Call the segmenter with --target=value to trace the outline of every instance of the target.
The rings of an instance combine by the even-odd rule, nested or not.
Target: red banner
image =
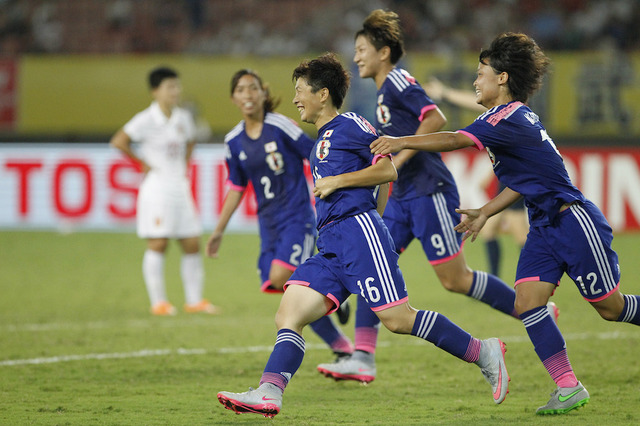
[[[17,63],[13,60],[0,60],[0,129],[5,130],[10,130],[14,129],[17,116],[17,106],[16,102],[17,98],[16,94],[17,86]]]

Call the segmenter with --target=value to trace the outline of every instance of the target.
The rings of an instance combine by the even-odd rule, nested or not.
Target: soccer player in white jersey
[[[201,226],[187,176],[187,166],[194,148],[194,137],[195,127],[190,113],[180,107],[181,84],[177,72],[167,67],[160,67],[151,71],[148,78],[152,96],[154,100],[148,108],[137,114],[112,137],[110,143],[139,165],[145,174],[144,179],[140,186],[137,201],[137,235],[147,240],[147,248],[144,254],[142,270],[151,305],[151,312],[155,315],[176,315],[176,308],[167,300],[164,275],[165,254],[169,239],[177,239],[182,249],[181,272],[185,296],[184,311],[190,313],[200,313],[217,314],[220,310],[203,297],[204,272],[200,248]],[[139,143],[139,149],[132,148],[132,142]]]
[[[386,327],[395,333],[412,335],[430,342],[460,359],[478,365],[492,388],[495,403],[500,404],[507,395],[509,378],[504,361],[504,344],[497,338],[478,340],[437,312],[413,309],[410,304],[392,239],[380,216],[388,195],[388,183],[398,176],[389,156],[373,156],[368,146],[377,138],[376,131],[365,119],[351,112],[340,114],[339,110],[348,90],[349,76],[334,54],[325,54],[319,58],[301,63],[293,72],[296,93],[293,100],[304,122],[313,123],[318,130],[318,138],[310,160],[315,186],[319,252],[298,267],[289,280],[276,316],[277,334],[275,345],[263,372],[259,387],[243,393],[219,392],[217,398],[226,408],[238,413],[257,413],[271,418],[280,412],[284,389],[300,366],[305,352],[305,341],[301,333],[305,326],[336,310],[352,294],[361,294]]]
[[[546,304],[565,273],[574,281],[583,298],[606,320],[640,325],[639,296],[623,294],[620,290],[620,273],[617,254],[611,249],[612,230],[601,211],[572,184],[560,154],[535,113],[525,104],[531,94],[539,88],[550,61],[535,42],[525,34],[505,33],[495,38],[488,49],[481,51],[476,79],[474,83],[477,102],[489,109],[470,125],[456,132],[443,132],[397,138],[383,137],[371,144],[371,152],[380,155],[397,152],[405,148],[441,152],[469,147],[486,148],[496,175],[506,188],[497,196],[479,209],[459,210],[467,217],[455,228],[474,240],[488,219],[523,197],[529,213],[530,231],[520,255],[516,275],[516,295],[515,306],[539,358],[557,386],[547,404],[536,409],[538,414],[562,414],[582,406],[591,398],[582,383],[577,380],[568,357],[564,338],[546,308]]]
[[[243,119],[225,137],[226,162],[229,174],[228,181],[229,187],[218,223],[207,243],[206,252],[209,257],[217,257],[228,222],[239,205],[249,182],[253,185],[258,208],[258,218],[261,250],[258,261],[258,272],[263,293],[281,294],[285,284],[295,269],[313,253],[317,234],[315,216],[311,202],[307,180],[304,174],[304,163],[310,156],[314,143],[292,119],[274,111],[280,102],[273,97],[259,75],[253,70],[243,69],[236,72],[231,79],[231,99],[241,112]],[[352,343],[333,322],[330,317],[324,317],[311,324],[312,329],[326,342],[338,358],[346,356],[354,352]]]

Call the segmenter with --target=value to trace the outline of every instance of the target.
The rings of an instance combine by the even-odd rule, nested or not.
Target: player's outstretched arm
[[[230,189],[225,199],[218,223],[208,240],[205,249],[206,254],[208,257],[217,258],[223,235],[228,223],[241,201],[244,193],[245,192],[232,189]]]
[[[522,195],[506,187],[501,193],[482,207],[478,209],[456,209],[456,211],[464,216],[463,220],[453,228],[457,231],[464,234],[463,241],[471,236],[471,242],[475,241],[480,231],[486,223],[488,218],[502,211],[520,199]]]
[[[401,151],[403,149],[413,149],[422,151],[437,152],[447,152],[475,145],[474,141],[470,138],[461,133],[448,131],[419,135],[396,137],[382,136],[370,144],[371,152],[378,155],[384,155]]]
[[[393,163],[389,157],[382,157],[374,164],[358,171],[346,173],[334,176],[329,176],[316,179],[313,191],[314,196],[324,199],[339,189],[349,187],[370,187],[394,181],[397,179],[397,171]]]

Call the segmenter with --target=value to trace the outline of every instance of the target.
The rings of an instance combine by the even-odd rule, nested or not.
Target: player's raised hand
[[[488,218],[480,209],[456,209],[457,213],[464,215],[464,217],[459,224],[454,227],[456,231],[464,234],[462,240],[465,241],[471,235],[471,242],[475,241],[480,231],[485,224]]]
[[[339,179],[335,176],[329,176],[317,179],[316,179],[314,188],[313,189],[314,196],[318,197],[322,199],[326,198],[338,189],[339,189],[338,183]]]
[[[209,238],[207,242],[205,250],[207,256],[213,258],[217,258],[218,256],[219,247],[220,247],[223,235],[221,232],[214,231]]]
[[[401,138],[392,137],[388,136],[382,136],[370,144],[370,148],[372,153],[378,155],[385,155],[398,152],[404,148],[403,142]]]

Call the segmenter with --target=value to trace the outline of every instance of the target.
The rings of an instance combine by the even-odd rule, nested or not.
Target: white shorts
[[[202,228],[187,178],[177,180],[175,179],[168,180],[150,172],[145,178],[140,186],[137,201],[137,235],[141,238],[168,238],[179,239],[200,236],[202,232]]]

